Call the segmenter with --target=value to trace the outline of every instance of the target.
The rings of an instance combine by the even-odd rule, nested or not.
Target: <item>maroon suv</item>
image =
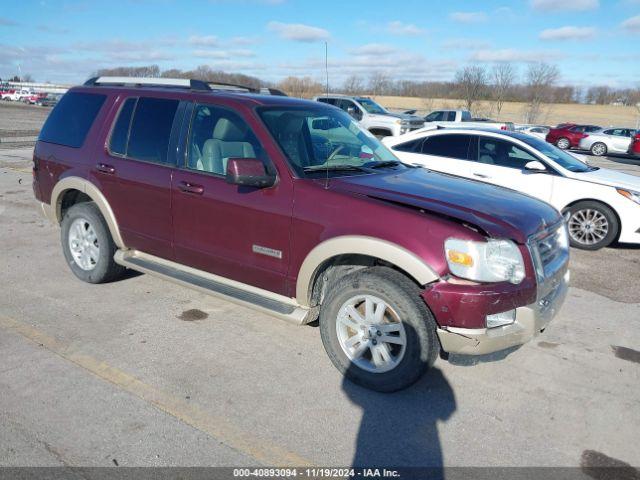
[[[543,330],[564,301],[568,280],[567,230],[559,213],[547,204],[516,192],[403,164],[340,109],[320,103],[282,97],[219,90],[199,81],[102,78],[71,89],[52,111],[41,132],[34,154],[34,191],[46,215],[61,226],[62,250],[73,273],[83,281],[97,283],[115,280],[128,268],[153,274],[303,325],[319,319],[321,339],[334,365],[356,383],[382,391],[398,390],[414,382],[435,360],[439,352],[479,355],[522,344]]]
[[[553,144],[562,149],[578,148],[581,139],[586,138],[588,133],[596,132],[602,130],[601,127],[593,125],[578,125],[570,123],[564,123],[566,124],[561,124],[554,128],[550,129],[546,137],[546,141]]]

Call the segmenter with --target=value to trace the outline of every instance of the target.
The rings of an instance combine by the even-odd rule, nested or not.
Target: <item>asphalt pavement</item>
[[[0,158],[0,466],[195,466],[288,465],[348,466],[352,464],[398,466],[588,466],[595,461],[617,461],[640,466],[637,438],[640,430],[640,300],[637,295],[639,249],[613,248],[597,252],[572,252],[572,288],[560,314],[540,337],[519,349],[471,361],[463,356],[437,361],[434,370],[410,389],[389,395],[370,392],[344,381],[324,353],[317,327],[299,327],[146,275],[129,275],[126,279],[106,285],[88,285],[76,279],[65,264],[60,245],[59,230],[40,216],[32,194],[28,150],[2,150]],[[619,281],[614,292],[603,284],[606,277]]]

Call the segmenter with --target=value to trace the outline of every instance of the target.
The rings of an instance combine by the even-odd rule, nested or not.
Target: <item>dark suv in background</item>
[[[513,191],[405,165],[346,113],[323,103],[225,89],[190,80],[109,78],[103,76],[71,89],[50,113],[35,148],[33,189],[46,215],[61,226],[62,251],[72,272],[84,282],[98,283],[116,280],[128,268],[153,274],[302,325],[319,319],[321,339],[334,365],[356,383],[381,391],[397,390],[414,382],[435,360],[440,351],[474,355],[496,351],[524,343],[542,331],[563,303],[568,283],[568,249],[566,227],[560,214],[547,204]]]

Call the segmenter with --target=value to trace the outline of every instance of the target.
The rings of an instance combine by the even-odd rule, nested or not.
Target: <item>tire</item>
[[[570,146],[570,141],[566,138],[564,137],[560,137],[556,142],[556,146],[561,149],[564,150],[568,149],[571,145]]]
[[[605,144],[601,142],[595,142],[591,147],[590,151],[592,155],[597,156],[601,156],[606,155],[606,154],[608,150],[606,144]]]
[[[408,387],[419,379],[433,364],[440,351],[440,346],[436,336],[436,324],[433,316],[420,296],[419,288],[404,275],[388,267],[371,267],[345,275],[330,286],[321,307],[319,322],[322,341],[326,352],[336,368],[351,381],[366,388],[381,392],[392,392]],[[384,303],[386,307],[382,322],[376,322],[366,315],[368,301],[372,313]],[[368,328],[362,328],[362,322],[353,322],[354,317],[346,314],[349,305],[358,305],[356,311],[365,324],[375,323]],[[348,356],[344,345],[357,337],[359,341],[353,342],[353,350],[361,350],[361,356]],[[374,349],[386,351],[387,359],[374,354]],[[374,362],[374,356],[386,363],[379,365]],[[351,322],[351,327],[346,327],[344,321]],[[384,338],[395,338],[390,342],[385,342]],[[382,328],[389,328],[384,334]]]
[[[576,248],[586,250],[597,250],[606,247],[616,240],[620,227],[618,219],[616,215],[611,208],[599,202],[593,201],[582,201],[573,205],[565,211],[570,213],[568,222],[570,245]],[[606,233],[597,230],[597,225],[606,226]],[[590,229],[587,229],[585,223],[590,224]],[[607,224],[601,222],[602,218]]]
[[[126,268],[114,262],[114,255],[117,248],[111,236],[107,225],[95,202],[87,202],[73,205],[65,213],[61,226],[61,240],[63,252],[68,265],[74,274],[82,281],[95,284],[113,281],[121,277]],[[72,243],[79,246],[72,253]]]

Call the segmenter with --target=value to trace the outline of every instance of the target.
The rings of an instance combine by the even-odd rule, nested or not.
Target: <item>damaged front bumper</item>
[[[515,309],[516,313],[514,322],[508,325],[494,328],[470,328],[442,325],[436,330],[444,352],[467,355],[480,355],[495,352],[526,343],[539,334],[555,316],[560,309],[567,295],[570,275],[568,269],[564,269],[541,286],[536,302]]]

